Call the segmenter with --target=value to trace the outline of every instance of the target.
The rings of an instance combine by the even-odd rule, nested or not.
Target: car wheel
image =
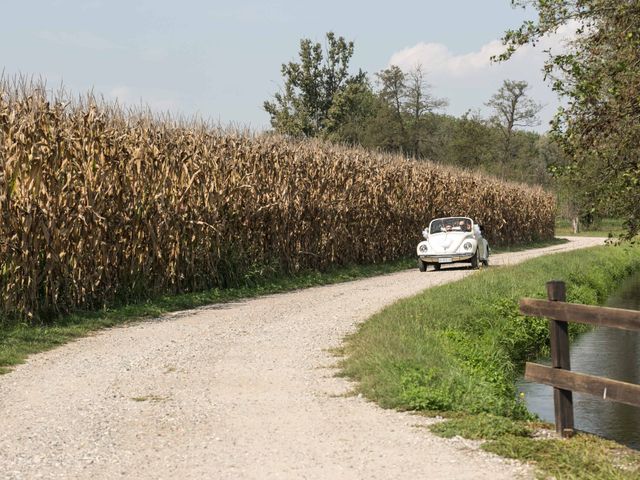
[[[441,264],[437,263],[433,265],[435,271],[439,271],[441,268]]]
[[[427,268],[427,263],[420,259],[418,259],[418,263],[419,271],[422,272],[426,272]]]
[[[478,255],[477,250],[476,252],[472,258],[471,259],[471,268],[474,269],[478,269],[479,267]]]

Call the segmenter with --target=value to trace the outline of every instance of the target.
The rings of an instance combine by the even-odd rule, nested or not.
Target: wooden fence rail
[[[554,386],[554,407],[556,431],[564,437],[572,436],[574,432],[573,400],[572,392],[575,391],[601,397],[603,399],[640,407],[640,385],[623,382],[606,378],[583,374],[570,371],[570,362],[568,322],[574,322],[630,330],[640,331],[640,311],[582,305],[566,303],[566,287],[563,281],[552,281],[546,283],[548,300],[523,298],[520,302],[520,312],[526,315],[545,317],[549,319],[552,367],[526,362],[525,379]]]

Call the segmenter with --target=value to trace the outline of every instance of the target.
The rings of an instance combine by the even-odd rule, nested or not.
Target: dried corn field
[[[70,103],[64,94],[54,98],[38,85],[0,80],[0,316],[2,322],[41,321],[77,308],[95,308],[112,302],[153,295],[243,284],[273,273],[285,274],[311,268],[323,269],[336,264],[382,262],[411,254],[429,218],[444,215],[470,215],[485,225],[491,241],[503,244],[553,237],[554,198],[544,191],[421,162],[311,141],[298,142],[270,136],[247,136],[222,132],[199,122],[180,122],[122,110],[90,98]]]

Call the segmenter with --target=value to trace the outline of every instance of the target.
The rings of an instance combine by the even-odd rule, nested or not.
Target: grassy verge
[[[598,221],[592,225],[583,229],[577,234],[573,233],[571,222],[565,219],[557,219],[556,221],[555,234],[562,236],[574,236],[597,237],[618,237],[625,232],[622,225],[622,220],[609,218],[605,218]]]
[[[241,288],[215,289],[202,292],[160,297],[152,300],[91,312],[80,312],[58,319],[52,324],[36,326],[24,324],[13,326],[0,322],[0,374],[8,372],[10,366],[22,363],[28,355],[52,348],[100,329],[139,320],[157,317],[165,313],[189,309],[211,304],[220,303],[315,286],[341,282],[398,271],[415,267],[415,259],[411,258],[383,264],[337,268],[326,272],[306,272],[295,276],[265,280],[254,285]]]
[[[431,430],[438,435],[448,438],[458,435],[471,439],[486,440],[481,447],[485,450],[509,458],[530,462],[536,465],[541,478],[572,479],[607,479],[611,480],[640,478],[640,452],[634,451],[608,440],[586,434],[579,434],[569,440],[564,440],[537,436],[542,429],[553,429],[553,426],[536,422],[518,421],[488,414],[479,414],[462,416],[432,426]]]
[[[544,298],[546,280],[561,279],[567,282],[568,301],[589,304],[600,304],[623,278],[640,267],[640,247],[610,246],[553,255],[534,259],[517,266],[491,269],[453,283],[430,289],[416,296],[392,305],[367,321],[344,344],[343,374],[358,381],[358,391],[385,407],[412,410],[455,412],[469,418],[468,422],[476,422],[488,415],[501,418],[506,425],[533,420],[523,404],[516,396],[515,382],[524,360],[542,354],[547,347],[548,333],[546,321],[520,315],[516,303],[524,296]],[[552,446],[537,447],[529,436],[506,430],[484,447],[525,460],[535,460],[546,473],[554,469],[544,465],[545,448],[557,448]],[[595,458],[576,440],[556,444],[573,460],[579,460],[571,449],[576,449],[588,459],[580,462],[581,475],[562,478],[618,478],[614,476],[592,477],[587,465]],[[469,432],[454,423],[451,427],[462,434]]]

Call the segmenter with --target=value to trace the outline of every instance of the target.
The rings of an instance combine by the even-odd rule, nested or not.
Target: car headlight
[[[426,253],[428,250],[428,248],[426,244],[423,244],[419,246],[419,251],[422,253]]]
[[[473,246],[471,242],[466,242],[463,244],[463,248],[468,251],[469,250],[471,250]]]

